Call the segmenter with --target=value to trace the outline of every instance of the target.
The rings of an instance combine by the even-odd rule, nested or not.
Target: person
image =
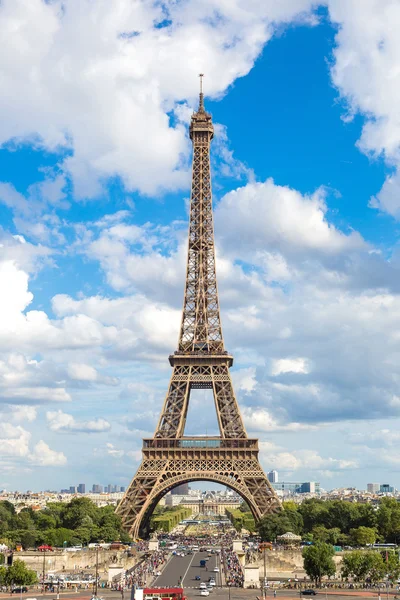
[[[277,592],[275,589],[273,594],[274,598],[276,598],[277,594]]]

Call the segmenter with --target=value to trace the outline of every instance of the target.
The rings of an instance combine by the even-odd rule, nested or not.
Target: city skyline
[[[400,144],[398,110],[400,50],[396,40],[396,0],[374,3],[292,0],[248,6],[237,0],[222,8],[215,0],[164,7],[123,0],[117,14],[111,3],[83,2],[80,11],[72,1],[17,0],[0,4],[0,29],[2,33],[0,159],[0,488],[73,488],[84,480],[126,487],[141,460],[141,438],[153,436],[171,373],[167,356],[176,349],[184,286],[191,156],[188,124],[198,96],[198,73],[203,72],[207,109],[213,116],[215,136],[211,150],[218,282],[225,346],[236,357],[231,374],[248,436],[260,439],[260,461],[265,472],[279,471],[279,482],[319,482],[324,489],[366,486],[369,480],[400,488],[400,395],[399,391],[400,313],[398,241]],[[211,395],[196,389],[191,397],[186,434],[218,433]],[[76,41],[77,24],[88,38]]]

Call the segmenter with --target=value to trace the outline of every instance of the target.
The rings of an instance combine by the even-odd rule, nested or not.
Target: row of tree
[[[88,498],[75,498],[67,504],[59,502],[49,503],[43,510],[35,511],[29,508],[25,508],[17,514],[14,507],[10,502],[4,501],[0,502],[0,541],[12,547],[19,543],[25,548],[31,548],[42,544],[46,544],[57,547],[70,546],[102,541],[107,542],[118,540],[125,542],[131,541],[129,537],[122,529],[120,517],[115,514],[113,506],[98,507]]]
[[[400,574],[400,565],[398,553],[393,551],[384,552],[380,552],[372,550],[367,551],[359,550],[354,550],[343,555],[341,567],[341,575],[346,579],[350,578],[357,582],[367,582],[375,584],[388,578],[392,582],[396,582]],[[337,567],[333,558],[335,554],[333,546],[323,542],[316,542],[314,545],[303,548],[304,568],[307,574],[317,585],[321,585],[321,581],[322,577],[326,576],[330,577],[336,575]]]
[[[152,530],[160,531],[169,532],[177,525],[183,520],[191,516],[192,510],[188,508],[176,506],[177,507],[165,508],[160,508],[155,512],[151,518],[150,523]]]
[[[400,543],[400,505],[394,498],[382,498],[378,506],[370,504],[352,503],[339,500],[325,501],[317,499],[308,499],[298,505],[291,501],[283,503],[283,510],[277,514],[267,516],[258,523],[257,530],[263,540],[274,541],[278,536],[290,531],[299,535],[306,541],[319,541],[334,545],[340,545],[361,546],[374,543],[378,541],[396,543]]]

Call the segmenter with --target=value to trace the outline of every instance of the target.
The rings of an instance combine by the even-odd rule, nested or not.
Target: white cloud
[[[13,140],[28,140],[51,151],[62,148],[72,150],[61,166],[73,177],[76,194],[85,197],[98,193],[100,179],[121,175],[127,188],[152,194],[161,188],[173,189],[187,184],[189,180],[187,165],[189,144],[184,127],[179,123],[171,125],[168,113],[186,98],[193,102],[198,90],[196,74],[212,64],[207,73],[207,93],[220,96],[238,76],[248,73],[277,24],[289,22],[312,6],[312,0],[281,0],[278,8],[275,2],[249,3],[243,0],[196,2],[192,0],[184,5],[170,2],[162,5],[149,0],[119,0],[115,2],[80,0],[45,2],[41,0],[4,0],[0,7],[0,27],[2,34],[0,110],[3,116],[0,128],[0,144]]]
[[[295,358],[273,359],[272,364],[271,374],[274,376],[279,375],[285,373],[301,373],[305,374],[309,373],[308,361],[304,358],[299,357]]]
[[[301,449],[290,452],[286,451],[270,442],[260,442],[261,460],[270,468],[279,469],[283,471],[296,471],[302,469],[321,472],[326,470],[333,471],[338,471],[357,468],[358,464],[356,460],[338,459],[330,457],[325,458],[320,456],[316,450]]]
[[[222,199],[215,210],[216,228],[224,248],[235,252],[235,256],[240,256],[245,259],[251,257],[254,251],[261,251],[260,258],[268,259],[267,263],[271,267],[271,254],[265,256],[265,250],[282,253],[288,255],[318,253],[322,259],[324,254],[329,256],[346,251],[363,248],[365,243],[357,232],[350,232],[347,236],[328,222],[324,190],[320,189],[310,196],[303,196],[296,190],[274,184],[272,178],[262,183],[251,183],[227,194]],[[275,261],[272,271],[275,275],[277,271],[286,275],[287,271],[282,258],[278,269]]]
[[[308,430],[315,430],[319,428],[317,426],[304,423],[291,422],[287,423],[279,423],[275,417],[268,411],[260,407],[245,407],[241,409],[246,427],[248,431],[259,432],[275,432],[290,431],[292,432]]]
[[[66,464],[67,460],[63,452],[58,452],[51,449],[49,447],[42,439],[34,446],[32,454],[29,457],[29,461],[33,464],[37,466],[62,466]]]
[[[1,458],[2,468],[16,464],[21,465],[21,463],[31,464],[39,466],[54,466],[66,464],[67,460],[64,454],[53,450],[41,439],[32,449],[30,447],[31,433],[20,426],[5,422],[0,422],[0,436]]]
[[[93,419],[85,421],[78,421],[71,415],[58,410],[59,411],[50,411],[46,412],[46,418],[51,431],[62,432],[66,433],[70,432],[75,433],[100,433],[108,431],[112,428],[108,421],[102,418]]]
[[[365,122],[359,142],[360,149],[368,154],[384,156],[388,165],[394,168],[395,174],[388,176],[384,185],[373,201],[373,205],[398,218],[400,214],[400,197],[398,193],[400,185],[400,113],[398,100],[400,93],[400,42],[397,32],[400,25],[400,9],[397,0],[366,0],[361,3],[357,0],[328,0],[329,11],[332,20],[339,25],[334,53],[335,62],[331,70],[334,83],[348,103],[350,116],[358,112],[364,114]]]
[[[81,381],[96,381],[98,374],[96,370],[89,365],[84,364],[80,363],[70,363],[67,370],[69,376],[73,379]]]

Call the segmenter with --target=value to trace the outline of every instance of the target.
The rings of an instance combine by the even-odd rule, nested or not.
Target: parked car
[[[20,586],[12,589],[11,591],[12,595],[14,593],[24,593],[28,592],[28,588],[25,586]]]
[[[219,567],[215,567],[213,570],[214,572],[219,573]]]
[[[200,591],[200,595],[203,596],[209,596],[209,591],[207,589],[203,589]]]
[[[196,575],[195,578],[196,581],[200,581],[201,579],[202,578],[198,575]]]
[[[302,590],[301,593],[303,595],[315,595],[317,594],[316,590],[312,589],[304,589],[306,590]]]

